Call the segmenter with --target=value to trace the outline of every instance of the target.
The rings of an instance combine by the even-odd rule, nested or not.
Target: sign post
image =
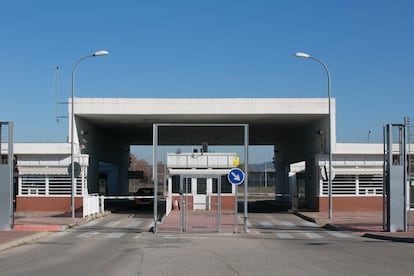
[[[237,186],[244,182],[245,178],[245,174],[244,173],[241,169],[237,168],[233,168],[228,174],[227,177],[229,182],[233,185]],[[235,228],[234,233],[236,233],[237,235],[238,229],[238,221],[237,223],[238,211],[237,212],[238,205],[237,203],[238,199],[238,187],[235,187]]]

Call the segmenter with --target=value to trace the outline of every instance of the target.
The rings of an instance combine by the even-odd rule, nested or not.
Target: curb
[[[47,225],[25,224],[15,224],[12,231],[29,232],[33,232],[32,234],[28,234],[24,237],[20,237],[8,242],[0,243],[0,252],[11,248],[30,243],[47,236],[55,232],[65,231],[66,229],[73,228],[77,226],[81,225],[95,219],[108,215],[110,212],[104,212],[104,213],[88,217],[81,221],[74,223],[67,224],[61,225]]]
[[[5,242],[7,243],[0,244],[0,251],[3,251],[7,249],[19,246],[25,244],[29,243],[42,238],[45,237],[51,233],[48,232],[40,232],[29,235],[25,237],[19,238],[10,242]]]
[[[295,211],[292,212],[292,213],[297,216],[301,218],[310,222],[317,223],[316,219],[312,217],[307,216],[299,212]]]
[[[360,233],[361,238],[362,237],[381,240],[391,241],[395,242],[414,243],[414,237],[400,237],[389,235],[384,235],[372,233],[368,233],[364,232],[366,233]],[[329,223],[324,225],[321,227],[332,231],[347,231],[347,228],[342,227],[334,224]],[[293,212],[295,215],[305,220],[315,223],[317,223],[317,221],[315,218],[307,216],[301,213],[297,212]]]
[[[334,231],[344,231],[344,228],[340,226],[333,224],[328,224],[330,223],[323,225],[322,228]]]
[[[345,230],[341,227],[337,225],[328,223],[320,227],[322,227],[322,228],[334,231],[341,231]],[[318,224],[317,220],[315,218],[307,216],[301,213],[295,211],[293,214],[301,218],[310,222],[312,222]]]

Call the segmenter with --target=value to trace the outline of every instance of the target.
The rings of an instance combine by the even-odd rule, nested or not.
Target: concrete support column
[[[98,193],[99,191],[99,162],[97,159],[93,158],[89,157],[88,176],[87,174],[88,181],[87,186],[88,184],[88,193]]]
[[[130,165],[130,156],[129,145],[124,145],[122,146],[121,147],[122,151],[118,154],[120,154],[120,163],[118,167],[118,193],[121,195],[129,195],[129,184],[128,173]]]
[[[119,194],[124,195],[129,195],[129,184],[128,177],[129,163],[127,164],[124,163],[119,166],[119,170],[118,179],[119,186],[118,190]]]
[[[318,168],[316,164],[315,158],[310,159],[306,160],[305,167],[305,201],[306,207],[311,209],[315,209],[318,207],[317,204],[317,200],[319,197],[319,179],[318,172],[319,174]]]
[[[276,201],[283,202],[288,202],[290,201],[289,180],[289,165],[283,164],[278,164],[276,168],[276,173],[275,177],[276,185],[275,184],[276,190]]]

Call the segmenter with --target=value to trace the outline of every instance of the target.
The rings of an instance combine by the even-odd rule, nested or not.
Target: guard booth
[[[171,231],[188,232],[240,232],[237,210],[237,186],[231,184],[226,177],[233,168],[237,167],[239,158],[235,153],[214,153],[198,152],[196,153],[171,153],[167,154],[167,180],[168,184],[167,193],[167,216],[164,222],[160,227],[161,231],[166,229]]]

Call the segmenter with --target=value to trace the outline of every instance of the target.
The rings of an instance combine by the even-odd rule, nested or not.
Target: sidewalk
[[[26,213],[15,213],[14,222],[14,227],[12,231],[0,231],[0,251],[34,241],[38,239],[46,236],[52,232],[58,232],[74,226],[83,224],[95,217],[82,218],[81,214],[76,214],[76,218],[72,218],[70,213],[42,212],[28,212]]]
[[[397,242],[405,242],[414,243],[414,225],[411,224],[407,232],[384,232],[383,227],[383,212],[332,212],[332,219],[328,219],[328,212],[316,212],[296,211],[295,214],[309,221],[314,222],[321,226],[331,230],[353,232],[361,236],[371,238],[385,240],[389,240]],[[411,216],[414,220],[414,214],[412,211]]]

